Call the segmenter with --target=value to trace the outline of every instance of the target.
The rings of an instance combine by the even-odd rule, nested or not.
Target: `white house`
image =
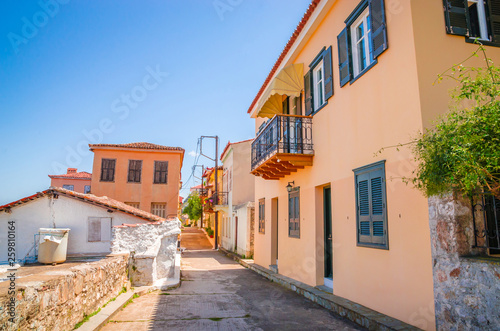
[[[2,206],[0,206],[0,264],[6,264],[8,260],[8,251],[9,239],[15,238],[15,243],[14,247],[16,260],[23,261],[27,255],[33,256],[34,252],[33,248],[40,228],[69,228],[68,254],[92,254],[99,255],[111,253],[112,227],[117,225],[162,222],[164,219],[139,209],[134,208],[123,203],[106,197],[99,197],[89,194],[79,193],[56,187],[52,187],[47,190]],[[14,233],[9,233],[9,225],[15,229]]]
[[[248,257],[253,255],[254,219],[254,176],[250,174],[251,162],[251,140],[232,143],[228,143],[221,156],[223,164],[223,194],[227,195],[227,202],[223,205],[219,205],[214,208],[220,212],[221,230],[221,246],[226,249]]]

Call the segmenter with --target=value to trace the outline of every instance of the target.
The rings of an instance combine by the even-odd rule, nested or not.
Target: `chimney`
[[[67,174],[74,173],[78,172],[77,171],[77,168],[67,168]]]

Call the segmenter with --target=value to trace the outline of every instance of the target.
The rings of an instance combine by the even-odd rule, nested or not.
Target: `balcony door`
[[[302,120],[298,117],[284,117],[282,125],[283,129],[283,138],[282,136],[283,152],[286,153],[298,154],[302,153]],[[287,97],[283,102],[283,114],[288,115],[301,115],[301,97]]]

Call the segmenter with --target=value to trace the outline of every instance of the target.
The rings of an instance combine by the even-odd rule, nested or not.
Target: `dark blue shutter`
[[[385,11],[384,4],[384,0],[370,0],[369,7],[369,13],[371,20],[371,43],[373,58],[376,58],[388,48],[387,32],[386,25]]]
[[[383,170],[378,170],[370,173],[370,184],[371,206],[372,239],[372,243],[385,244],[385,236],[386,232],[385,225],[385,187]]]
[[[447,34],[466,36],[469,34],[468,29],[468,24],[469,26],[467,11],[468,7],[466,4],[466,0],[443,0],[444,11],[445,17],[446,30]]]
[[[387,245],[387,225],[386,202],[385,172],[384,167],[374,167],[373,170],[366,170],[356,175],[357,212],[358,228],[358,242],[362,244],[368,244]]]
[[[349,35],[348,28],[345,28],[337,37],[338,42],[339,62],[339,76],[341,88],[343,86],[351,80],[350,58]]]
[[[487,9],[489,17],[490,25],[490,36],[489,36],[491,41],[496,43],[500,43],[500,1],[496,0],[488,0],[487,3]]]
[[[358,220],[358,241],[362,243],[371,243],[371,229],[370,206],[369,173],[364,173],[356,176],[357,182],[357,198],[358,204],[357,208]]]
[[[333,80],[332,59],[332,47],[330,46],[324,53],[323,57],[325,84],[325,88],[324,86],[325,92],[325,100],[328,100],[333,94]]]
[[[312,78],[312,72],[308,71],[304,77],[304,81],[305,99],[305,115],[308,116],[312,114],[313,110],[313,99]]]

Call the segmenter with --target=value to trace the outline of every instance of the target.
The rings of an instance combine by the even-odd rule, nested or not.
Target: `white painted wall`
[[[223,227],[226,227],[230,232],[222,231],[226,235],[221,236],[221,246],[228,250],[235,251],[241,255],[249,255],[250,247],[250,224],[247,219],[249,213],[248,206],[253,206],[254,192],[254,176],[250,174],[251,160],[251,141],[231,145],[223,161],[224,170],[231,174],[232,179],[228,185],[224,184],[224,188],[228,190],[228,212],[226,216],[229,218],[228,222],[223,222]],[[236,234],[236,215],[238,218],[238,233]],[[236,236],[238,238],[236,244]]]
[[[239,206],[234,206],[234,213],[238,220],[237,249],[236,247],[237,254],[244,255],[248,258],[250,254],[250,221],[249,217],[250,213],[250,209],[254,207],[254,202],[250,202]],[[235,217],[233,217],[233,222],[235,222]]]
[[[7,232],[9,220],[14,220],[16,224],[16,259],[23,259],[34,242],[34,234],[38,233],[39,228],[45,227],[70,228],[68,244],[68,254],[91,253],[110,253],[111,241],[99,242],[87,242],[88,221],[89,217],[111,217],[113,226],[125,223],[129,224],[144,223],[149,223],[145,220],[125,213],[119,212],[108,213],[106,208],[100,207],[71,198],[60,195],[57,199],[45,196],[32,201],[12,208],[10,213],[3,211],[0,212],[0,263],[7,261]]]

